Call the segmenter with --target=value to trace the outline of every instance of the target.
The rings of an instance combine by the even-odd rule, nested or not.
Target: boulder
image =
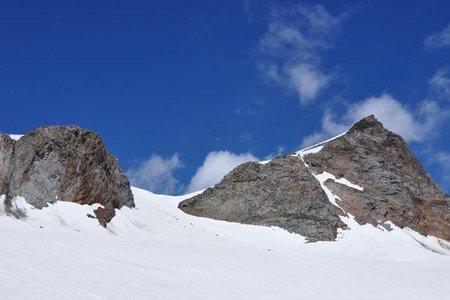
[[[7,135],[0,135],[0,194],[6,194],[8,200],[16,196],[22,196],[29,203],[37,208],[41,208],[57,201],[68,201],[83,204],[90,204],[99,203],[107,209],[119,208],[123,206],[134,207],[134,201],[129,182],[119,165],[118,160],[106,150],[104,143],[97,133],[74,126],[45,126],[36,129],[26,134],[17,141],[13,141]]]

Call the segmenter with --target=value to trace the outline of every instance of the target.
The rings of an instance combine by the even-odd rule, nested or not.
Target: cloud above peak
[[[333,37],[341,24],[343,17],[337,17],[330,14],[321,4],[312,6],[295,5],[297,6],[273,9],[267,30],[259,42],[259,50],[263,57],[259,65],[259,69],[262,75],[267,81],[296,94],[301,104],[307,104],[316,99],[320,92],[326,88],[332,80],[333,76],[322,70],[320,64],[322,52],[333,47]]]
[[[250,153],[245,153],[237,154],[227,151],[213,151],[207,155],[202,165],[197,170],[195,174],[192,178],[186,192],[195,192],[209,187],[219,182],[223,177],[237,166],[243,163],[251,161],[258,161],[259,159]]]
[[[305,147],[339,134],[348,129],[352,124],[365,117],[372,114],[376,116],[381,123],[388,129],[400,135],[408,142],[421,142],[432,136],[434,131],[437,127],[448,115],[448,111],[441,109],[436,101],[429,100],[425,100],[413,111],[396,99],[390,94],[385,93],[379,96],[373,96],[359,102],[348,105],[345,113],[337,120],[336,113],[329,111],[325,112],[322,121],[322,126],[321,130],[305,137],[302,142],[302,146]]]
[[[317,69],[307,64],[303,64],[292,66],[288,71],[289,79],[289,83],[292,89],[296,91],[299,96],[301,103],[306,103],[315,99],[320,91],[328,85],[332,76],[324,74]]]

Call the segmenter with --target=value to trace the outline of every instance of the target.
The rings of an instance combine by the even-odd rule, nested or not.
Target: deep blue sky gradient
[[[0,132],[22,133],[41,125],[74,124],[100,132],[108,147],[119,159],[124,169],[156,153],[166,157],[178,152],[185,166],[176,175],[186,185],[209,151],[227,150],[237,153],[250,151],[260,158],[275,152],[280,145],[290,152],[298,149],[303,137],[319,129],[324,110],[331,105],[339,112],[339,98],[351,103],[388,91],[411,109],[428,94],[428,81],[437,70],[450,66],[450,48],[431,51],[424,48],[424,38],[450,24],[450,1],[320,1],[332,15],[348,14],[334,42],[334,47],[322,54],[321,67],[341,75],[312,105],[302,106],[295,95],[266,84],[258,72],[258,42],[267,29],[268,4],[251,2],[231,1],[7,1],[0,3],[0,101],[1,107]],[[448,189],[442,173],[444,169],[428,158],[430,152],[450,150],[448,135],[450,127],[448,121],[440,127],[441,135],[435,140],[410,145],[435,178]],[[450,101],[441,100],[442,107],[449,108]],[[316,2],[302,1],[306,6]]]

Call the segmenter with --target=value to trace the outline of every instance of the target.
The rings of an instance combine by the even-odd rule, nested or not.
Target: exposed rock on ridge
[[[265,165],[250,163],[239,166],[225,177],[220,183],[201,194],[180,203],[179,208],[188,213],[200,216],[249,224],[275,225],[305,236],[310,240],[335,240],[337,229],[346,227],[337,216],[352,214],[360,224],[369,223],[375,225],[390,221],[400,227],[409,227],[425,235],[431,235],[450,240],[450,198],[435,184],[409,149],[401,137],[385,129],[381,123],[372,115],[357,123],[345,134],[320,146],[324,147],[319,152],[306,155],[302,159],[291,156],[278,157]],[[325,171],[332,174],[338,179],[343,177],[353,183],[363,187],[363,192],[336,182],[330,179],[324,185],[342,200],[337,203],[340,208],[332,205],[328,200],[315,176]]]
[[[108,215],[105,224],[114,216],[114,208],[119,208],[123,206],[134,207],[134,202],[129,181],[122,171],[116,158],[109,153],[99,135],[91,131],[74,126],[44,126],[36,129],[26,134],[17,141],[12,140],[8,135],[0,134],[0,194],[6,194],[8,201],[16,196],[23,196],[29,204],[39,208],[58,201],[68,201],[83,204],[91,204],[98,203],[104,206],[108,212],[101,215]]]
[[[290,156],[281,156],[264,165],[254,162],[246,163],[236,168],[230,173],[218,184],[213,188],[208,189],[202,194],[180,203],[179,207],[184,211],[193,215],[202,216],[223,220],[249,224],[278,226],[307,237],[310,241],[325,240],[335,240],[338,227],[345,227],[338,215],[338,208],[329,202],[327,196],[321,188],[319,183],[309,171],[300,159]]]

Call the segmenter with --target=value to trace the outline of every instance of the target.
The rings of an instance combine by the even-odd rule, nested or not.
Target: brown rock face
[[[439,189],[409,149],[401,137],[385,129],[375,117],[369,116],[354,125],[344,136],[320,145],[324,147],[318,152],[304,156],[304,162],[299,158],[291,156],[276,158],[266,165],[250,163],[239,166],[214,187],[195,197],[181,202],[179,208],[188,213],[199,216],[250,224],[275,225],[308,237],[311,241],[320,240],[333,240],[336,236],[336,229],[346,227],[337,216],[352,214],[360,224],[369,223],[375,225],[389,221],[400,227],[409,227],[425,235],[433,235],[450,241],[450,197]],[[363,187],[363,191],[357,190],[330,179],[325,182],[325,186],[341,199],[338,203],[342,210],[332,205],[328,200],[314,175],[319,175],[325,171],[332,174],[338,179],[342,177],[353,183]]]
[[[112,208],[104,208],[100,207],[93,211],[100,224],[104,227],[106,227],[109,222],[114,218],[115,214],[115,210]]]
[[[179,203],[179,208],[188,213],[198,216],[208,217],[216,219],[249,224],[278,226],[307,237],[310,241],[325,240],[335,240],[338,227],[345,227],[338,215],[338,208],[332,205],[321,188],[319,182],[314,178],[300,159],[290,156],[285,156],[274,159],[266,165],[253,162],[244,164],[235,169],[213,188],[208,189],[202,194]]]
[[[38,208],[57,201],[68,201],[83,204],[90,204],[99,203],[107,209],[119,208],[123,206],[134,207],[134,202],[129,182],[119,166],[117,159],[107,151],[104,144],[97,133],[74,126],[48,126],[38,128],[28,133],[16,142],[5,135],[0,135],[0,185],[0,194],[6,194],[8,199],[18,196],[24,197],[27,202]]]
[[[409,227],[425,235],[431,235],[450,240],[450,197],[439,189],[416,158],[409,150],[406,144],[400,136],[385,129],[381,123],[372,115],[355,124],[346,134],[325,144],[320,152],[308,155],[304,158],[313,173],[319,174],[325,171],[338,177],[342,177],[363,187],[364,191],[359,191],[328,180],[325,185],[343,200],[339,204],[345,211],[355,216],[360,223],[367,223],[376,224],[381,222],[390,221],[400,227]]]

